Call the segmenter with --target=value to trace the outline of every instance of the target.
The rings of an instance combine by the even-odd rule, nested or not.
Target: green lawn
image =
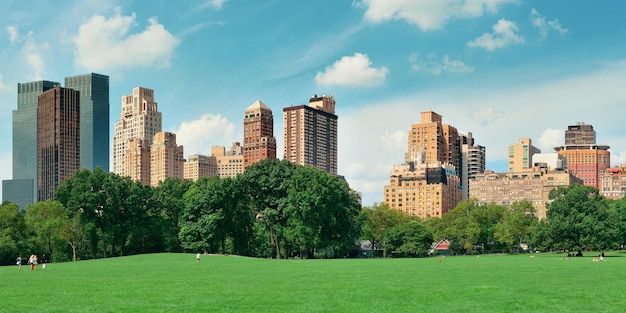
[[[604,262],[592,262],[592,255],[566,260],[563,254],[508,255],[459,256],[442,258],[410,259],[271,260],[231,256],[204,256],[198,265],[193,254],[153,254],[48,265],[45,271],[30,271],[25,265],[20,272],[16,266],[0,267],[0,312],[278,312],[588,312],[592,311],[621,312],[626,308],[626,254],[609,252]]]

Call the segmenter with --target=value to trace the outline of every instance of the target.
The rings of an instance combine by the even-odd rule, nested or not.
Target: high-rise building
[[[579,123],[577,125],[569,126],[565,134],[565,140],[566,144],[563,146],[555,147],[556,152],[565,158],[567,163],[567,168],[582,180],[584,185],[600,189],[600,182],[601,172],[610,167],[610,153],[608,145],[598,145],[595,141],[595,132],[592,126]]]
[[[37,202],[37,165],[37,117],[38,97],[44,92],[61,84],[50,81],[34,81],[36,82],[18,83],[17,90],[17,110],[13,110],[12,133],[12,180],[3,180],[2,200],[17,203],[21,210],[25,210],[27,205]]]
[[[138,181],[145,185],[150,185],[150,145],[148,139],[132,138],[127,141],[127,148],[124,155],[125,160],[124,163],[125,164],[124,168],[125,170],[123,175],[130,177],[133,181]]]
[[[184,164],[184,179],[189,180],[195,181],[202,177],[209,177],[218,175],[218,171],[217,160],[215,156],[209,156],[196,154],[188,157]]]
[[[335,101],[333,97],[324,95],[319,97],[316,95],[309,99],[309,105],[302,105],[289,107],[283,109],[284,145],[284,158],[294,163],[302,165],[311,165],[323,170],[332,174],[337,174],[337,115],[335,115]]]
[[[105,75],[91,73],[89,74],[67,77],[65,79],[65,87],[79,91],[80,95],[80,132],[81,154],[80,168],[93,170],[97,167],[102,168],[105,172],[109,172],[109,165],[110,145],[109,140],[110,136],[109,99],[109,77]]]
[[[453,165],[458,172],[461,166],[460,140],[458,130],[454,127],[446,124],[442,124],[442,116],[432,111],[421,112],[421,123],[417,124],[412,124],[408,139],[408,151],[407,160],[413,159],[412,151],[423,151],[425,154],[425,162],[428,163],[434,162],[449,163]]]
[[[258,100],[245,110],[244,117],[244,129],[243,152],[243,157],[244,161],[243,166],[244,170],[249,166],[256,163],[261,160],[266,159],[276,159],[276,140],[273,134],[273,115],[271,109]]]
[[[243,173],[243,160],[242,147],[239,142],[233,142],[228,152],[223,146],[212,146],[212,154],[216,159],[217,164],[218,168],[218,176],[221,178],[227,178],[225,177],[236,178],[239,174]]]
[[[508,146],[508,172],[520,172],[533,166],[532,162],[532,158],[534,154],[542,153],[539,149],[532,145],[532,142],[530,138],[521,138],[517,144],[512,144]]]
[[[524,200],[531,202],[539,218],[546,218],[546,204],[549,200],[549,195],[550,191],[559,187],[565,187],[582,182],[569,171],[560,169],[554,170],[549,169],[543,165],[530,167],[517,172],[497,173],[490,171],[477,175],[474,179],[470,180],[470,197],[477,199],[478,203],[483,204],[493,203],[506,206]]]
[[[401,165],[395,165],[390,174],[389,185],[384,188],[384,201],[392,208],[403,212],[408,215],[418,216],[422,218],[440,217],[453,208],[462,200],[463,196],[461,178],[458,171],[462,168],[461,139],[456,128],[452,126],[442,124],[442,116],[432,111],[423,111],[421,115],[421,124],[412,124],[408,136],[408,151],[405,156],[405,163]]]
[[[150,148],[150,185],[157,186],[167,178],[175,178],[184,179],[184,167],[183,146],[178,146],[176,143],[176,134],[169,132],[158,132],[154,137],[153,141]]]
[[[54,200],[54,193],[59,185],[67,178],[72,176],[80,167],[80,113],[79,92],[68,88],[55,87],[44,92],[38,98],[37,123],[37,147],[38,201]]]
[[[135,87],[131,95],[122,96],[122,110],[120,114],[120,118],[115,124],[115,131],[113,139],[113,172],[119,175],[125,175],[125,168],[124,163],[125,159],[124,155],[127,149],[128,140],[132,138],[147,139],[149,144],[152,144],[155,134],[162,131],[162,114],[158,110],[158,105],[155,101],[153,90],[141,87]]]
[[[596,144],[596,133],[592,125],[588,125],[582,122],[580,122],[575,125],[568,126],[568,128],[565,132],[565,145],[590,144]]]
[[[464,200],[469,198],[469,181],[474,178],[478,174],[484,173],[486,166],[486,147],[474,144],[474,139],[471,132],[466,135],[460,135],[461,151],[461,168],[456,171],[460,172],[461,180],[461,186]]]

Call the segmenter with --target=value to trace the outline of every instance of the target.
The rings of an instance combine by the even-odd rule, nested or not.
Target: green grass
[[[48,264],[46,271],[30,271],[25,265],[20,272],[15,266],[0,267],[0,312],[587,312],[591,311],[622,312],[626,306],[626,253],[609,253],[604,262],[593,262],[591,256],[566,260],[562,254],[512,255],[484,255],[479,258],[467,256],[419,259],[272,260],[230,256],[204,256],[198,265],[193,254],[157,254],[53,264]]]

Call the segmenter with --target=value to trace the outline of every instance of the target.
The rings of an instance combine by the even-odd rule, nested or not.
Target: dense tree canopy
[[[287,161],[264,160],[251,166],[236,178],[204,177],[195,182],[169,178],[154,188],[99,169],[79,171],[59,187],[55,195],[56,199],[31,205],[22,213],[14,203],[3,203],[0,209],[0,263],[11,264],[19,254],[41,253],[56,261],[74,260],[163,251],[208,252],[280,258],[295,257],[339,257],[357,251],[358,240],[370,240],[374,250],[397,256],[417,256],[427,254],[434,242],[447,238],[452,253],[513,252],[523,243],[542,250],[620,249],[626,240],[626,200],[608,200],[600,196],[597,189],[578,185],[552,191],[546,219],[537,220],[533,206],[525,200],[508,205],[479,204],[476,199],[464,200],[442,217],[423,220],[408,216],[383,204],[361,208],[358,197],[343,179],[315,168],[296,165]]]

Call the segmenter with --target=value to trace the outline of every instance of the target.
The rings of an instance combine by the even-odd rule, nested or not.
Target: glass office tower
[[[102,168],[105,172],[109,172],[109,156],[110,152],[109,135],[109,76],[92,73],[88,74],[68,77],[65,78],[65,88],[70,88],[80,92],[80,169],[86,169],[93,170],[97,167]]]

